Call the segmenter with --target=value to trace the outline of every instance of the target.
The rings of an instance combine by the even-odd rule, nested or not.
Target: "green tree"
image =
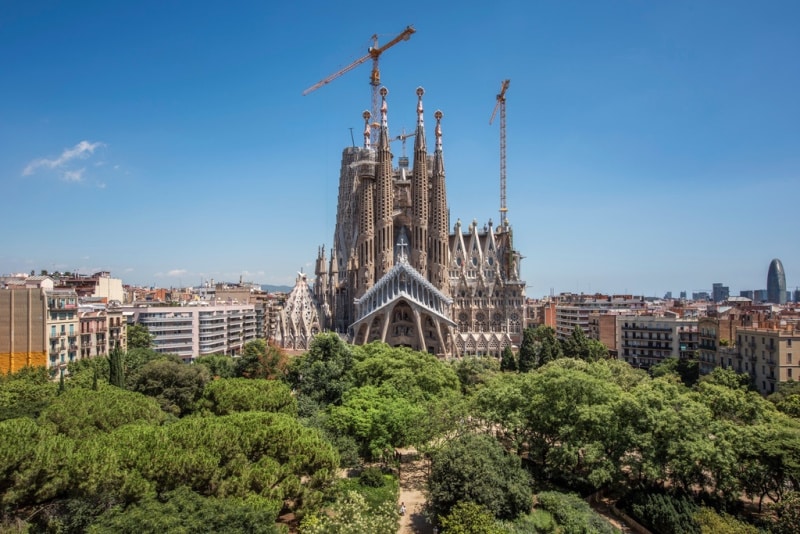
[[[181,418],[168,425],[132,424],[121,426],[109,433],[101,433],[82,443],[77,453],[67,461],[73,487],[83,495],[105,499],[110,503],[138,501],[150,495],[162,494],[184,486],[204,496],[245,498],[254,494],[286,504],[292,510],[301,510],[319,500],[320,492],[334,480],[338,457],[330,444],[315,430],[304,427],[295,417],[283,414],[260,412],[244,412],[226,416]]]
[[[406,446],[413,443],[418,437],[417,433],[422,421],[428,416],[423,404],[414,403],[389,386],[380,388],[373,386],[365,386],[349,390],[345,395],[342,405],[331,407],[328,426],[337,435],[352,435],[359,444],[361,455],[377,459],[383,457],[386,451],[393,451],[395,447]]]
[[[452,362],[453,369],[457,376],[461,386],[461,392],[467,394],[471,392],[481,385],[499,370],[497,359],[493,357],[485,356],[466,356]]]
[[[195,409],[195,403],[200,399],[204,388],[210,377],[208,370],[204,365],[189,365],[165,359],[149,362],[128,376],[129,389],[154,398],[158,401],[164,411],[177,416],[181,416],[191,412]]]
[[[58,434],[53,426],[42,426],[32,419],[26,417],[0,421],[0,505],[4,511],[19,509],[49,501],[63,495],[70,487],[70,478],[68,474],[73,453],[76,447],[75,441],[64,435]]]
[[[314,337],[308,352],[302,356],[294,359],[290,365],[288,379],[296,391],[322,405],[335,404],[341,403],[343,394],[353,385],[352,371],[355,363],[350,348],[335,333],[324,333]]]
[[[266,499],[257,495],[251,495],[245,498],[230,497],[222,498],[204,497],[184,487],[167,492],[158,498],[149,497],[127,508],[116,507],[101,515],[98,520],[89,527],[88,532],[95,534],[107,533],[138,534],[142,532],[228,533],[233,534],[243,532],[265,534],[277,534],[285,531],[275,523],[281,505],[280,501]]]
[[[668,357],[661,362],[653,366],[650,370],[651,375],[655,378],[672,374],[677,375],[686,386],[691,387],[695,385],[699,379],[699,361],[691,359]]]
[[[725,386],[732,390],[741,389],[747,389],[750,383],[750,376],[746,373],[737,373],[731,369],[726,369],[719,367],[715,367],[712,372],[706,375],[702,378],[702,382],[715,384]]]
[[[608,350],[606,346],[597,340],[590,339],[586,336],[581,327],[576,326],[573,330],[569,338],[567,338],[563,344],[563,352],[566,357],[576,358],[586,361],[597,361],[608,357]]]
[[[295,415],[297,411],[297,404],[288,385],[282,382],[263,380],[251,380],[242,378],[217,379],[208,383],[203,392],[203,407],[218,415],[226,415],[238,412],[251,411],[259,411],[280,412]]]
[[[523,333],[523,340],[518,357],[519,368],[521,372],[527,372],[534,368],[543,366],[550,362],[565,357],[561,345],[557,339],[555,330],[551,327],[543,325],[538,325],[534,328],[527,328]],[[523,349],[526,351],[523,356]]]
[[[137,324],[128,324],[126,333],[127,335],[127,345],[128,349],[148,349],[152,348],[154,338],[145,325]]]
[[[775,534],[796,534],[798,525],[800,525],[800,492],[795,491],[790,493],[780,502],[770,506],[775,515],[771,527],[771,531]]]
[[[443,531],[449,534],[503,534],[504,530],[497,526],[494,517],[491,512],[484,507],[473,502],[468,501],[457,503],[451,510],[448,515],[441,518],[440,523]]]
[[[210,374],[213,378],[233,378],[236,374],[236,363],[234,359],[228,356],[221,354],[210,354],[212,355],[201,356],[195,360],[195,364],[204,366],[209,370]]]
[[[780,383],[776,392],[770,395],[767,399],[775,404],[776,408],[780,411],[795,418],[800,418],[800,381],[789,380],[789,381]]]
[[[494,377],[469,400],[474,414],[484,422],[485,426],[501,429],[503,439],[508,441],[510,446],[522,452],[523,445],[528,443],[529,439],[525,413],[529,401],[527,394],[529,390],[527,386],[530,378],[530,374],[516,374],[505,373]]]
[[[42,413],[40,417],[41,422],[53,424],[57,432],[75,439],[84,439],[94,434],[107,432],[124,425],[136,423],[160,424],[166,417],[156,401],[137,393],[107,386],[97,391],[81,388],[68,389],[48,406]]]
[[[391,347],[383,343],[372,343],[367,345],[354,347],[353,354],[357,361],[353,368],[353,385],[357,386],[372,385],[377,386],[390,385],[393,389],[414,400],[432,399],[453,392],[459,391],[459,379],[451,366],[430,354],[416,351],[403,347]]]
[[[509,344],[504,349],[502,353],[500,366],[500,370],[508,372],[509,371],[513,372],[518,370],[517,360]]]
[[[519,457],[509,454],[492,438],[484,434],[468,434],[449,442],[434,454],[431,461],[431,472],[428,480],[429,502],[432,512],[439,518],[449,515],[453,508],[461,501],[470,502],[483,506],[497,519],[512,519],[523,513],[527,513],[531,507],[531,494],[528,474],[521,466]]]
[[[27,417],[36,418],[53,400],[57,396],[58,386],[51,381],[47,369],[43,367],[25,367],[14,373],[6,374],[0,373],[0,421],[20,417]]]
[[[123,365],[123,358],[122,351],[116,346],[109,355],[109,383],[114,386],[121,388],[125,388],[125,379]]]
[[[711,508],[703,507],[693,516],[695,521],[699,527],[700,534],[759,534],[759,529],[724,513],[718,513]]]
[[[556,532],[567,534],[582,534],[586,533],[599,534],[613,534],[618,532],[613,526],[591,509],[588,503],[575,494],[569,494],[552,491],[539,493],[536,497],[537,506],[550,513],[560,527]]]
[[[518,368],[520,372],[528,372],[534,369],[537,365],[537,355],[535,334],[536,336],[536,330],[531,328],[527,328],[523,330],[523,337],[518,355]]]
[[[284,351],[275,345],[268,343],[263,339],[256,339],[245,344],[241,357],[236,362],[236,375],[242,377],[248,378],[274,379],[285,376],[288,361],[288,357]]]

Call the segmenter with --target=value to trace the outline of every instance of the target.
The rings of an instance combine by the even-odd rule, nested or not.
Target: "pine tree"
[[[503,350],[501,359],[500,366],[501,371],[517,371],[518,369],[517,362],[513,352],[509,344]]]
[[[532,370],[536,367],[536,346],[534,329],[528,327],[523,332],[523,337],[518,356],[518,367],[520,372],[528,372]]]
[[[110,370],[109,371],[109,383],[120,388],[124,388],[124,374],[122,358],[122,354],[118,347],[115,347],[109,355]]]

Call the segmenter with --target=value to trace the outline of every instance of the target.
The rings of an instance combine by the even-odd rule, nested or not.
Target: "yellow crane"
[[[506,193],[506,100],[505,95],[510,83],[510,79],[502,80],[501,89],[496,96],[497,101],[491,116],[489,123],[491,126],[499,107],[500,113],[500,211],[501,225],[505,225],[507,218]]]
[[[380,80],[379,59],[382,53],[402,41],[407,41],[416,30],[410,24],[398,35],[390,41],[382,46],[378,45],[378,34],[372,35],[373,45],[368,49],[368,53],[345,67],[321,80],[315,84],[303,91],[304,96],[327,84],[370,59],[374,60],[370,78],[370,84],[372,87],[372,108],[371,106],[372,117],[378,120],[379,116],[379,111],[378,104],[380,100],[379,95]],[[374,143],[374,134],[372,140]]]

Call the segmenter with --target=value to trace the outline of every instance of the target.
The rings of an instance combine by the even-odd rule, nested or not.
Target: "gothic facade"
[[[427,149],[423,104],[423,89],[418,88],[415,133],[392,139],[389,134],[387,92],[383,87],[377,147],[370,144],[370,112],[364,112],[364,146],[345,148],[342,155],[336,225],[329,259],[322,247],[317,258],[313,294],[307,298],[317,308],[321,329],[336,331],[354,343],[361,344],[377,340],[447,357],[469,354],[499,355],[506,345],[520,345],[526,284],[518,278],[521,255],[513,248],[512,229],[507,222],[495,228],[490,221],[480,229],[476,221],[464,228],[459,220],[450,231],[442,140],[442,112],[435,111],[435,146],[432,154]],[[403,156],[394,167],[390,141],[414,136],[413,163]]]

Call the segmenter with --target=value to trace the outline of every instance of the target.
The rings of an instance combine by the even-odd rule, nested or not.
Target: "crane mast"
[[[507,79],[502,81],[500,93],[495,96],[497,101],[489,122],[491,126],[499,107],[500,113],[500,213],[501,225],[505,226],[507,222],[506,185],[506,103],[505,94],[511,80]]]
[[[416,30],[409,24],[402,32],[387,43],[382,46],[378,46],[378,38],[377,34],[372,35],[373,45],[368,50],[366,55],[356,60],[350,64],[325,78],[303,91],[304,96],[327,84],[370,59],[372,59],[372,69],[370,77],[370,84],[372,87],[371,109],[372,117],[379,117],[379,103],[380,101],[379,92],[381,81],[379,66],[379,59],[382,53],[402,41],[407,41]],[[371,134],[371,141],[373,145],[377,142],[377,133],[373,126]]]

